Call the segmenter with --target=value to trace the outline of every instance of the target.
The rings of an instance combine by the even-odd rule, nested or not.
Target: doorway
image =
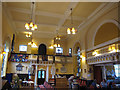
[[[37,84],[39,85],[44,84],[45,79],[46,75],[46,71],[44,70],[38,70],[38,77],[37,81],[38,79]]]
[[[101,66],[95,66],[93,67],[94,69],[94,79],[96,79],[98,84],[100,84],[102,80],[102,70]]]

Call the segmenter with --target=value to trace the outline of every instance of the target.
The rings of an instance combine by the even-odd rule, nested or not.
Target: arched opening
[[[40,44],[38,50],[38,54],[42,55],[46,55],[47,49],[46,50],[46,45],[44,44]]]
[[[80,56],[80,45],[78,41],[74,46],[73,50],[74,49],[75,58],[75,62],[74,60],[75,66],[74,65],[75,68],[74,69],[76,77],[77,76],[81,76],[81,69]]]
[[[111,22],[110,22],[103,24],[98,30],[95,36],[94,41],[94,46],[95,46],[108,41],[118,37],[120,32],[119,27],[118,29],[118,25],[117,27],[114,23]]]
[[[42,61],[48,61],[46,54],[47,51],[46,46],[45,44],[40,44],[38,50],[38,54],[41,55],[42,55]],[[37,61],[38,63],[39,61],[39,55]]]

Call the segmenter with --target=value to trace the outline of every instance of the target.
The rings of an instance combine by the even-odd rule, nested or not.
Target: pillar
[[[55,72],[56,68],[55,70],[55,64],[53,64],[51,70],[52,78],[54,78]]]
[[[102,76],[103,78],[101,79],[106,79],[106,71],[105,64],[102,68],[103,75]]]
[[[77,71],[77,56],[75,55],[72,57],[73,61],[73,73],[76,77]]]
[[[48,83],[49,77],[49,66],[47,66],[46,75],[46,80]]]
[[[36,64],[35,73],[35,77],[34,82],[34,86],[37,86],[37,72],[38,66]]]
[[[0,90],[1,90],[2,86],[1,71],[2,65],[2,2],[0,0]]]

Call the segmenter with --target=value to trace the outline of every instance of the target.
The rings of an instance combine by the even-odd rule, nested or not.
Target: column
[[[2,86],[1,71],[2,65],[2,2],[0,0],[0,90],[1,90]]]
[[[103,79],[106,79],[106,71],[105,64],[102,68],[103,75]]]
[[[34,82],[34,86],[37,86],[37,72],[38,66],[36,64],[35,73],[35,77]]]
[[[56,68],[55,70],[55,64],[53,64],[51,70],[52,78],[54,78],[55,72]]]
[[[46,80],[48,83],[49,77],[49,66],[47,66],[46,75]]]

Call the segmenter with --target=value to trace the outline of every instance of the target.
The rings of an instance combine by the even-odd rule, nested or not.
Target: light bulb
[[[75,34],[75,28],[72,28],[72,34]]]
[[[27,22],[25,25],[26,28],[29,26]]]
[[[58,44],[58,47],[60,47],[60,44]]]
[[[37,29],[37,25],[35,23],[34,28],[35,29]]]
[[[52,44],[49,48],[52,49],[53,49],[53,48]]]
[[[29,42],[28,45],[31,45],[31,42]]]
[[[54,47],[57,47],[57,44],[54,44]]]
[[[31,22],[30,25],[30,27],[33,27],[33,22]]]
[[[31,29],[32,30],[34,31],[35,29],[33,25]]]
[[[30,28],[29,29],[29,24],[27,23],[26,22],[25,27],[28,31]]]
[[[67,34],[71,34],[70,28],[67,29]]]
[[[28,37],[27,33],[26,36],[27,37]]]

